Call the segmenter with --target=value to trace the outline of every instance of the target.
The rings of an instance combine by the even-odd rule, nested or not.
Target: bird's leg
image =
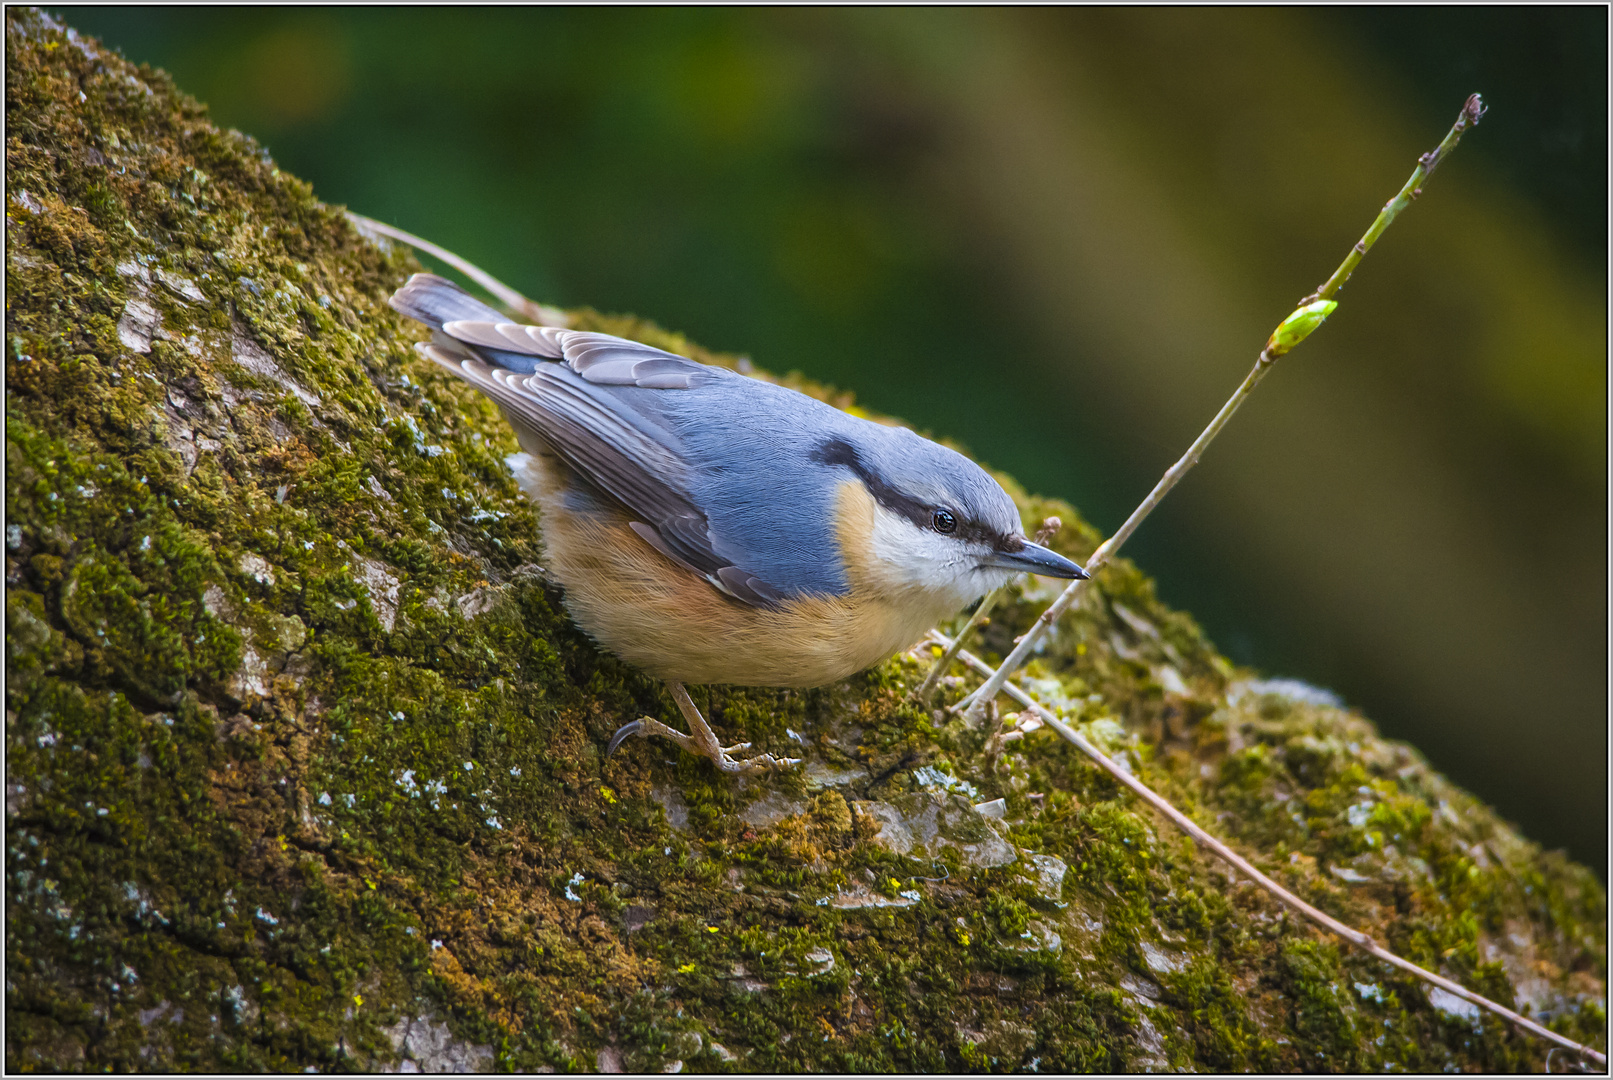
[[[773,770],[783,770],[800,763],[801,759],[776,757],[766,753],[750,758],[737,759],[730,755],[751,748],[749,742],[723,747],[681,683],[668,680],[667,685],[690,727],[692,734],[686,735],[663,724],[654,718],[645,716],[624,726],[614,734],[607,752],[607,757],[628,737],[635,734],[645,737],[658,736],[671,740],[687,752],[709,758],[721,771],[734,774],[753,774]]]

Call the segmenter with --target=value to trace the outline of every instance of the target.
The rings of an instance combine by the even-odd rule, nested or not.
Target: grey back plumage
[[[535,435],[587,482],[627,510],[640,537],[738,600],[763,607],[804,594],[844,595],[849,587],[838,539],[835,501],[841,481],[859,479],[881,503],[923,525],[935,508],[948,508],[967,529],[1011,547],[1020,530],[1017,509],[1002,488],[969,459],[910,432],[860,419],[793,391],[616,337],[515,324],[442,278],[416,274],[392,299],[393,308],[434,328],[433,343],[422,350],[493,398],[517,428]]]

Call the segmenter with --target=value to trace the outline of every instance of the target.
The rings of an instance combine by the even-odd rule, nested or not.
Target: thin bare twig
[[[1079,599],[1096,575],[1169,492],[1198,461],[1200,456],[1279,358],[1310,334],[1336,305],[1332,299],[1368,251],[1399,213],[1421,193],[1421,184],[1456,145],[1465,131],[1479,122],[1486,109],[1476,93],[1468,98],[1454,126],[1435,150],[1423,155],[1411,176],[1396,197],[1386,205],[1334,274],[1314,294],[1308,295],[1271,336],[1248,375],[1182,457],[1165,474],[1117,532],[1097,548],[1085,567],[1091,577],[1072,582],[1037,620],[987,681],[961,705],[966,718],[977,723],[985,703],[1001,692],[1008,675],[1021,666],[1053,623]]]
[[[1377,944],[1371,937],[1340,922],[1294,895],[1209,833],[1109,757],[1083,735],[1010,681],[1003,686],[1006,693],[1066,739],[1106,772],[1172,821],[1174,825],[1289,907],[1371,955],[1497,1015],[1527,1031],[1580,1054],[1605,1067],[1608,1059],[1602,1053],[1573,1041],[1457,983],[1402,958]],[[992,667],[966,650],[958,650],[957,658],[982,676],[992,672]],[[931,630],[931,641],[948,649],[955,643],[939,632]]]
[[[1330,278],[1314,293],[1302,301],[1302,305],[1315,300],[1331,299],[1347,281],[1361,260],[1402,210],[1409,206],[1421,193],[1421,185],[1456,146],[1466,130],[1477,125],[1487,110],[1478,94],[1473,94],[1467,99],[1456,123],[1439,146],[1419,159],[1418,166],[1396,197],[1385,206],[1366,233]]]
[[[569,318],[562,310],[534,302],[471,263],[431,242],[400,229],[347,210],[346,215],[361,232],[371,232],[396,240],[427,253],[457,269],[476,282],[511,310],[544,326],[564,328],[569,325]]]
[[[913,692],[913,696],[921,705],[927,701],[957,656],[957,652],[974,628],[985,620],[1000,599],[1005,595],[1011,583],[1005,583],[985,596],[957,633],[952,646],[944,650],[920,685]]]

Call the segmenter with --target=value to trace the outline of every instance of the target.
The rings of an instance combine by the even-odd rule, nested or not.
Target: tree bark
[[[927,649],[822,690],[696,689],[720,734],[808,762],[788,777],[735,782],[666,745],[634,740],[608,763],[601,750],[617,725],[645,713],[680,722],[661,686],[598,649],[572,626],[542,568],[540,523],[502,463],[516,443],[494,408],[411,351],[421,333],[384,304],[415,262],[364,238],[246,136],[220,130],[160,72],[133,66],[35,11],[7,9],[7,1068],[43,1070],[560,1069],[700,1070],[1541,1069],[1547,1047],[1326,939],[1223,871],[1045,730],[988,754],[985,735],[911,703]],[[1031,666],[1032,687],[1188,812],[1312,902],[1408,957],[1604,1048],[1605,893],[1589,870],[1542,851],[1321,690],[1236,671],[1131,563],[1117,562]],[[1053,594],[1034,584],[993,612],[982,649],[1001,655]],[[1053,546],[1084,559],[1099,539],[1067,505],[1025,495],[1008,482],[1030,523],[1054,512],[1070,523]],[[574,322],[730,364],[650,324],[576,311]]]

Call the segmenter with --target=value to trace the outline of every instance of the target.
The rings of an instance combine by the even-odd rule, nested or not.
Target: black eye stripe
[[[823,465],[847,467],[858,477],[877,502],[888,510],[901,515],[920,528],[930,527],[932,508],[885,483],[867,467],[854,447],[842,439],[834,438],[825,441],[812,452],[811,459]]]
[[[954,528],[947,533],[961,540],[986,544],[999,551],[1016,552],[1023,548],[1025,541],[1017,535],[1006,536],[984,523],[963,516],[950,508],[930,506],[885,483],[867,467],[854,447],[843,439],[831,438],[819,444],[811,453],[811,460],[820,464],[849,468],[861,481],[879,505],[906,518],[919,528],[936,531],[935,516],[944,512],[954,517]]]
[[[1005,537],[992,528],[972,519],[959,520],[956,527],[951,534],[961,540],[985,544],[1002,551],[1017,551],[1023,543],[1018,537]]]

